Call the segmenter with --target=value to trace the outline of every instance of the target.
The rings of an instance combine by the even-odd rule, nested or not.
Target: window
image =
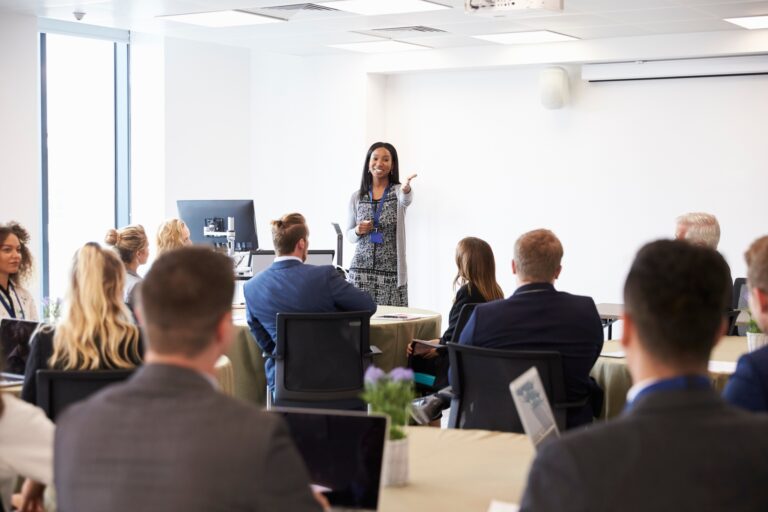
[[[122,41],[89,35],[44,31],[41,35],[41,86],[43,194],[43,288],[45,296],[63,298],[67,288],[72,258],[78,248],[88,241],[102,242],[108,228],[129,224],[128,113],[128,51],[127,34]]]

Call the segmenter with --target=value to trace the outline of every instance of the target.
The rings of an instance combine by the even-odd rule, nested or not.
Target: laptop
[[[510,391],[526,434],[536,449],[543,445],[559,438],[559,433],[552,409],[549,403],[539,374],[536,367],[532,367],[510,383]]]
[[[2,359],[0,366],[3,370],[2,381],[18,381],[23,379],[27,359],[30,351],[29,344],[32,335],[38,326],[38,322],[24,320],[3,318],[0,322],[0,356]]]
[[[374,511],[378,509],[385,443],[389,431],[388,416],[361,412],[287,408],[273,408],[268,412],[281,415],[286,422],[294,442],[305,463],[314,489],[324,493],[331,505],[331,510],[335,512],[350,511]]]

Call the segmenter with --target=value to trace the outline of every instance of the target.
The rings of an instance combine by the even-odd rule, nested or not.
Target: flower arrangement
[[[413,370],[400,367],[394,369],[387,374],[382,370],[374,366],[370,366],[365,373],[365,390],[361,398],[371,405],[372,411],[387,414],[390,418],[391,425],[390,430],[390,440],[394,441],[406,438],[404,428],[409,417],[411,403],[415,396],[413,376]]]
[[[43,306],[43,317],[47,322],[55,324],[58,320],[61,315],[62,306],[60,298],[51,299],[50,297],[45,297],[42,302]]]

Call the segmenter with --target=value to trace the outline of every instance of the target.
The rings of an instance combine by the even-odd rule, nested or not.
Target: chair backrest
[[[464,305],[460,311],[454,331],[452,341],[458,343],[462,332],[473,312],[478,303],[469,303]]]
[[[134,369],[129,370],[77,371],[45,370],[38,370],[36,374],[37,390],[37,404],[47,415],[54,422],[65,408],[74,403],[87,398],[98,391],[112,384],[123,381],[132,375]]]
[[[748,302],[748,290],[746,278],[742,277],[734,279],[732,302],[731,306],[733,310],[741,310],[749,307]],[[739,326],[735,325],[735,317],[734,322],[728,334],[731,335],[745,336],[747,327],[745,326]]]
[[[363,408],[364,404],[360,398],[364,385],[364,376],[366,357],[370,353],[369,338],[369,311],[354,312],[314,313],[277,313],[277,340],[274,354],[275,364],[275,392],[273,404],[277,406],[332,408]]]
[[[493,349],[447,343],[450,363],[451,384],[456,397],[452,404],[449,422],[449,428],[478,429],[523,433],[524,431],[509,389],[510,382],[532,367],[536,367],[540,375],[547,397],[554,408],[556,404],[565,402],[565,390],[561,354],[554,351],[518,351]],[[558,427],[561,431],[565,430],[565,410],[555,408],[555,416]]]

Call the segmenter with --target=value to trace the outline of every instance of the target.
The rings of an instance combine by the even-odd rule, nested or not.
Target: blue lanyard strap
[[[24,310],[15,288],[10,280],[9,282],[7,291],[3,289],[0,293],[0,302],[6,310],[11,318],[17,318],[12,298],[9,292],[13,291],[13,293],[16,297],[16,301],[19,306],[21,317],[23,320],[25,317]],[[8,300],[6,302],[6,295]]]
[[[391,183],[387,185],[387,186],[382,196],[377,204],[372,204],[373,212],[373,222],[374,228],[378,229],[380,216],[382,212],[383,208],[384,201],[387,196],[391,186]],[[369,189],[369,196],[372,203],[374,203],[373,194],[372,189]]]

